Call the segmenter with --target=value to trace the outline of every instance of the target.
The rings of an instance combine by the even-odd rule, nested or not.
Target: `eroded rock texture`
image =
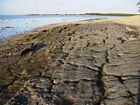
[[[3,105],[140,105],[140,29],[135,27],[123,25],[115,23],[107,22],[101,22],[103,23],[79,24],[72,24],[41,31],[37,32],[33,32],[18,39],[12,40],[0,45],[0,104]]]

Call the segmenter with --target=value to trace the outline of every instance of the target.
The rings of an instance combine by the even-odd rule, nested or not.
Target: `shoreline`
[[[136,14],[128,13],[85,13],[83,14],[27,14],[24,16],[72,16],[85,15],[85,16],[89,15],[93,16],[91,15],[100,16],[134,16],[139,14],[134,13]]]
[[[22,33],[17,34],[8,36],[9,37],[4,38],[4,42],[6,40],[12,39],[16,37],[22,37],[24,35],[33,33],[41,31],[45,29],[45,30],[50,29],[57,27],[60,27],[65,25],[74,24],[83,24],[95,22],[98,22],[102,20],[106,19],[108,18],[99,18],[97,19],[92,19],[88,20],[90,19],[80,20],[69,21],[65,22],[55,23],[50,24],[37,27],[29,30]],[[2,38],[1,40],[3,40]]]
[[[27,36],[31,34],[35,34],[40,32],[44,30],[52,29],[54,28],[63,26],[73,24],[91,24],[105,22],[112,22],[120,24],[128,25],[136,27],[140,27],[140,22],[139,24],[140,20],[140,15],[136,15],[137,16],[120,17],[122,18],[112,19],[104,18],[92,19],[88,19],[77,21],[71,21],[65,22],[55,23],[47,25],[39,26],[41,27],[34,28],[28,31],[18,34],[12,35],[0,40],[1,45],[2,44],[6,43],[10,41],[11,42],[13,40],[21,39],[25,36]]]
[[[122,17],[114,19],[104,18],[91,19],[79,20],[81,21],[77,20],[64,22],[50,24],[37,27],[32,29],[28,31],[27,30],[27,34],[29,32],[35,31],[39,31],[41,29],[46,29],[44,28],[48,29],[61,26],[71,24],[75,24],[79,23],[80,24],[90,23],[94,22],[92,23],[101,22],[109,21],[116,22],[122,24],[130,25],[135,26],[136,26],[140,27],[140,23],[139,25],[140,22],[138,22],[140,19],[140,15],[135,15],[137,16],[132,16]],[[26,32],[25,32],[22,34],[26,34]]]

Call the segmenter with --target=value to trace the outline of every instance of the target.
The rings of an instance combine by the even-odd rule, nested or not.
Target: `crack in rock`
[[[133,27],[116,23],[108,22],[91,23],[79,24],[70,24],[58,27],[54,27],[50,29],[42,29],[38,31],[34,32],[30,32],[29,34],[18,37],[16,39],[12,39],[4,44],[1,44],[0,51],[0,105],[16,105],[18,104],[23,105],[135,105],[139,103],[138,101],[139,79],[140,75],[139,73],[140,67],[139,63],[140,59],[139,53],[140,45],[140,29],[136,27]]]

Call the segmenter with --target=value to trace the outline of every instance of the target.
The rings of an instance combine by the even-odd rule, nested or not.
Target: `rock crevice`
[[[38,31],[40,32],[32,33],[31,32],[27,35],[20,36],[15,39],[10,39],[10,41],[0,45],[0,91],[0,105],[13,105],[17,104],[22,105],[139,105],[139,98],[140,64],[140,58],[139,54],[140,50],[140,28],[109,22],[100,22],[98,23],[76,24],[71,24],[59,27],[55,27],[51,29],[45,29]],[[132,31],[134,32],[127,32]]]

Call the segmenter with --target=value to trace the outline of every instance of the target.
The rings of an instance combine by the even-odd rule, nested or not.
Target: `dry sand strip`
[[[135,26],[140,27],[140,15],[136,15],[136,16],[127,17],[116,19],[112,20],[115,22],[128,25],[132,25]]]

